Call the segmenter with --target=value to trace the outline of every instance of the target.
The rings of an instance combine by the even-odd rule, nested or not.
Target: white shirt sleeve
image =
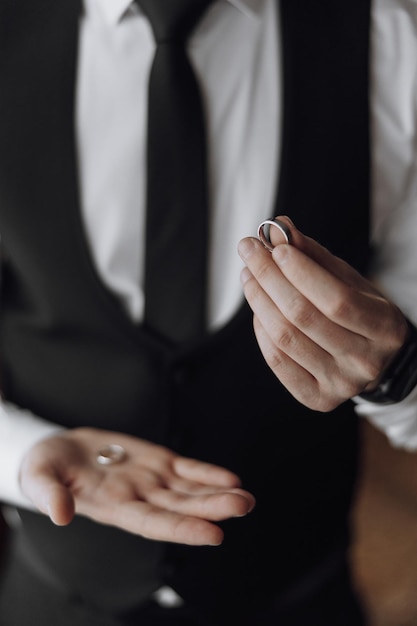
[[[391,444],[395,447],[413,451],[417,450],[417,386],[402,402],[389,405],[377,405],[357,397],[353,399],[356,404],[355,410],[357,414],[365,418],[386,435]]]
[[[35,443],[62,430],[61,426],[55,425],[37,417],[28,411],[22,410],[14,405],[0,400],[0,501],[4,503],[21,506],[28,508],[34,508],[29,500],[21,491],[19,484],[19,469],[24,456]]]

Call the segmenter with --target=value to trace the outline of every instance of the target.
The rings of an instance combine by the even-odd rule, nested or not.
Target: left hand
[[[294,397],[309,408],[320,411],[330,411],[346,400],[376,387],[383,372],[404,343],[407,333],[407,322],[400,310],[380,293],[371,283],[345,262],[296,229],[287,217],[278,217],[289,226],[292,237],[292,245],[282,243],[277,229],[271,228],[271,242],[275,246],[271,254],[257,238],[244,238],[239,244],[239,253],[246,266],[242,271],[241,278],[245,296],[254,313],[254,326],[256,337],[267,364]]]
[[[103,524],[114,526],[149,539],[192,545],[221,545],[225,531],[216,523],[233,517],[241,517],[249,513],[255,505],[255,496],[242,488],[240,478],[226,468],[180,455],[165,447],[127,434],[84,427],[65,430],[38,442],[24,456],[20,469],[20,483],[22,491],[36,507],[58,525],[68,525],[76,513]],[[113,465],[102,465],[97,462],[97,449],[115,443],[122,446],[127,452],[126,459]]]

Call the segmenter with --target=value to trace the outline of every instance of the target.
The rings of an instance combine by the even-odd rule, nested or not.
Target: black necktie
[[[148,116],[146,250],[145,263],[145,324],[163,336],[178,343],[201,335],[205,328],[206,300],[208,215],[206,147],[204,117],[199,88],[185,48],[186,39],[212,0],[136,0],[150,21],[156,42],[156,50],[149,81]]]

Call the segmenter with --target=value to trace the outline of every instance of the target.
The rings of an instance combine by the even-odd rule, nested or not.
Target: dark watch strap
[[[386,370],[377,388],[371,391],[360,394],[359,397],[368,401],[379,404],[391,404],[399,402],[407,397],[417,384],[417,328],[407,319],[409,330],[408,336],[403,346],[396,357]]]

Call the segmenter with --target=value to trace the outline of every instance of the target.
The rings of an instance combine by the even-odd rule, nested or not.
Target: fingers
[[[82,498],[77,500],[77,512],[99,522],[115,526],[150,539],[195,545],[219,545],[223,540],[223,530],[213,522],[236,517],[242,517],[248,513],[248,499],[238,493],[225,493],[190,496],[169,489],[154,489],[143,498],[132,498],[125,501],[120,501],[108,498],[102,499],[99,494],[94,498]]]
[[[283,351],[279,349],[256,317],[254,317],[254,328],[258,343],[266,362],[277,377],[299,402],[310,408],[321,411],[328,411],[334,406],[326,400],[320,392],[320,387],[319,382],[313,374],[290,357]]]
[[[240,487],[241,483],[240,478],[234,473],[224,468],[213,464],[207,463],[186,457],[179,456],[174,459],[173,464],[175,472],[180,476],[194,480],[204,484],[217,485],[223,487]]]
[[[386,363],[386,357],[396,352],[403,343],[407,332],[405,318],[396,306],[385,298],[364,278],[342,261],[325,251],[319,258],[326,257],[324,267],[292,246],[277,246],[272,253],[273,260],[283,275],[300,294],[329,320],[333,321],[338,327],[350,331],[346,336],[349,342],[353,340],[360,351],[373,350],[373,343],[379,350],[383,360],[376,366],[383,367]],[[342,337],[337,337],[341,342],[344,351],[345,344]],[[362,336],[366,342],[358,340]],[[327,269],[333,264],[332,270]]]
[[[133,459],[117,466],[101,468],[93,481],[77,481],[78,485],[74,487],[77,512],[102,522],[117,525],[137,534],[150,533],[149,529],[143,530],[147,520],[143,518],[143,514],[151,514],[157,524],[153,528],[151,536],[163,540],[176,540],[176,528],[170,527],[170,519],[177,525],[182,518],[212,522],[244,516],[254,508],[255,502],[254,496],[241,488],[226,488],[202,483],[180,477],[173,471],[165,467],[162,473],[150,471],[141,467],[140,462]],[[133,509],[140,514],[134,521],[130,515],[126,518],[125,512],[131,513],[132,509],[125,507],[135,503],[141,505]],[[211,524],[197,524],[193,521],[194,530],[211,528]],[[179,456],[178,461],[187,463],[188,459]],[[158,533],[166,531],[171,534],[162,536]],[[207,541],[203,535],[200,541]],[[173,461],[172,468],[177,463]]]
[[[360,274],[351,266],[342,259],[336,256],[316,241],[300,232],[288,216],[279,216],[279,220],[284,222],[288,227],[291,233],[291,241],[292,245],[311,259],[348,285],[359,288],[370,289],[376,293],[378,293],[376,289]],[[275,246],[283,242],[276,234],[271,232],[271,241]]]
[[[246,238],[239,243],[239,252],[246,265],[241,274],[244,293],[254,313],[254,325],[258,343],[269,366],[292,394],[307,406],[319,410],[330,410],[345,400],[375,385],[381,373],[402,345],[406,335],[406,322],[400,311],[373,288],[371,284],[347,264],[298,231],[287,218],[282,218],[291,230],[292,245],[282,244],[271,229],[270,236],[274,247],[271,254],[256,238]]]
[[[333,355],[326,352],[318,345],[308,340],[298,331],[286,323],[274,330],[266,326],[255,316],[254,321],[254,327],[259,346],[268,365],[277,377],[296,399],[311,409],[327,412],[333,409],[346,399],[352,397],[358,393],[368,381],[362,370],[367,368],[353,367],[354,358],[349,354],[342,358],[345,370]],[[348,361],[350,366],[348,371]]]
[[[196,546],[205,545],[217,546],[221,544],[224,538],[224,532],[219,526],[207,520],[181,514],[176,512],[163,510],[147,502],[131,501],[108,509],[104,516],[100,516],[100,519],[96,518],[94,511],[86,512],[87,516],[107,524],[116,526],[125,530],[149,539],[166,541]]]
[[[96,486],[94,496],[88,495],[89,489],[82,490],[73,497],[70,490],[61,483],[56,475],[50,468],[40,467],[30,473],[26,467],[22,480],[22,489],[35,505],[57,525],[68,525],[74,517],[76,501],[77,512],[98,522],[116,526],[130,532],[152,539],[192,545],[220,545],[225,537],[222,529],[210,520],[217,521],[232,517],[239,517],[247,514],[250,507],[247,501],[254,500],[239,493],[225,493],[191,496],[164,489],[153,490],[152,494],[147,494],[150,501],[139,500],[133,497],[131,485],[119,484],[119,479],[104,489]],[[105,468],[102,473],[111,472],[111,468]]]
[[[115,526],[150,539],[195,545],[219,545],[223,540],[223,531],[213,522],[246,515],[252,507],[247,496],[243,491],[200,494],[191,494],[160,485],[158,480],[150,481],[145,485],[142,481],[137,486],[137,494],[133,494],[133,476],[126,480],[128,487],[123,488],[123,480],[120,474],[112,474],[112,468],[102,469],[103,477],[102,484],[96,485],[92,493],[89,489],[80,489],[75,497],[77,512],[98,522]]]
[[[322,290],[323,278],[319,271],[311,278],[305,263],[299,263],[300,257],[304,262],[304,256],[301,252],[294,263],[298,267],[291,273],[297,275],[292,283],[271,258],[269,254],[254,239],[245,243],[245,260],[251,268],[242,271],[242,281],[245,295],[256,316],[279,348],[310,371],[316,368],[318,362],[326,362],[337,354],[345,354],[346,346],[351,346],[352,342],[366,343],[360,334],[352,336],[351,322],[347,320],[346,327],[335,317],[334,321],[328,314],[328,296],[323,303],[317,293]],[[290,246],[277,246],[274,253],[280,248],[293,251]],[[307,281],[311,286],[304,286]]]
[[[317,243],[301,234],[287,218],[279,218],[287,221],[291,226],[292,239],[295,245],[277,245],[272,252],[273,265],[261,243],[251,237],[242,241],[239,247],[240,254],[263,289],[268,293],[284,315],[298,328],[306,332],[307,325],[314,329],[325,339],[323,328],[323,320],[315,312],[321,312],[326,321],[333,321],[337,327],[337,333],[342,328],[363,337],[368,341],[380,342],[388,340],[387,350],[391,352],[399,348],[405,339],[406,327],[403,316],[394,305],[381,296],[370,283],[346,263],[330,253]],[[335,328],[325,323],[326,334],[334,332]],[[343,337],[337,336],[337,342],[344,346]],[[350,342],[352,337],[348,335]]]
[[[155,488],[146,493],[145,499],[149,502],[162,509],[213,521],[219,521],[234,517],[242,517],[248,514],[255,506],[255,499],[251,494],[243,490],[238,489],[229,491],[207,492],[203,492],[194,486],[190,489],[187,484],[184,489],[174,488]]]
[[[240,487],[239,476],[222,467],[179,456],[165,447],[119,433],[82,428],[71,430],[43,441],[33,447],[24,460],[21,469],[21,485],[24,492],[40,510],[48,515],[55,524],[68,525],[76,512],[100,523],[109,524],[152,539],[198,545],[218,545],[223,539],[223,530],[215,523],[229,518],[243,516],[253,509],[256,498]],[[97,462],[97,450],[115,440],[126,449],[126,457],[122,462],[104,466]]]
[[[383,299],[363,290],[354,289],[293,246],[289,245],[280,245],[275,247],[272,253],[273,264],[269,254],[256,239],[245,239],[239,248],[242,257],[261,286],[268,294],[284,315],[296,326],[304,331],[309,327],[313,331],[320,322],[319,312],[325,320],[332,321],[339,326],[357,334],[363,334],[365,329],[375,326],[375,315],[385,303]]]
[[[286,285],[285,295],[287,300],[291,297],[289,291],[289,285],[327,318],[341,327],[370,339],[378,339],[379,331],[379,325],[388,317],[384,314],[390,304],[361,281],[360,287],[354,287],[344,281],[295,248],[288,246],[278,246],[273,250],[272,255],[274,261],[288,282],[281,281],[281,289]],[[306,311],[300,298],[293,294],[295,310]],[[288,310],[289,315],[293,312]]]

